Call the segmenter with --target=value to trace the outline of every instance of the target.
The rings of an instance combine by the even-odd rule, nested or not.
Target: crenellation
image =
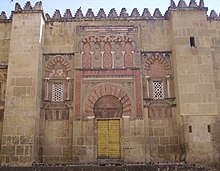
[[[169,9],[165,12],[164,17],[164,19],[167,20],[169,19],[169,13],[170,15],[169,10]]]
[[[43,10],[42,3],[41,1],[37,2],[36,2],[33,8],[33,10]]]
[[[151,18],[152,17],[150,12],[149,12],[148,8],[144,8],[142,15],[143,18]]]
[[[86,18],[95,18],[95,16],[91,8],[90,7],[87,11],[86,16]]]
[[[81,7],[78,9],[77,10],[74,17],[77,19],[82,18],[83,18],[83,14],[81,8]]]
[[[140,16],[139,12],[137,8],[134,8],[132,11],[131,16],[129,17],[134,18],[139,18]]]
[[[23,11],[22,10],[22,9],[19,3],[16,3],[15,6],[15,12]]]
[[[194,7],[192,8],[198,7],[198,6],[195,0],[190,0],[189,7]]]
[[[46,12],[45,17],[47,21],[51,19],[50,15],[47,13]]]
[[[109,19],[114,19],[118,17],[117,12],[115,9],[116,8],[112,8],[109,13],[108,16]]]
[[[170,0],[170,8],[176,8],[176,5],[174,0]]]
[[[187,8],[188,7],[185,1],[184,0],[180,0],[177,7],[180,8]]]
[[[219,19],[219,17],[215,10],[211,10],[209,17],[209,19],[215,20]]]
[[[59,10],[57,9],[56,9],[52,17],[54,19],[61,19],[61,15]]]
[[[186,10],[190,10],[194,9],[201,10],[207,10],[207,8],[206,7],[202,7],[202,8],[197,5],[197,6],[192,4],[194,3],[192,2],[191,1],[192,5],[188,7],[187,6],[183,8],[183,5],[179,5],[177,8],[176,6],[173,0],[171,4],[171,5],[165,13],[164,16],[163,16],[158,7],[155,10],[153,16],[151,14],[148,9],[149,8],[144,8],[144,9],[141,16],[137,8],[134,8],[131,13],[131,15],[128,14],[126,8],[122,8],[120,14],[118,15],[116,10],[113,8],[110,10],[108,15],[106,15],[104,9],[102,8],[101,7],[97,15],[95,16],[93,11],[91,10],[93,9],[88,9],[85,16],[84,16],[82,11],[81,8],[78,9],[73,17],[70,10],[66,10],[63,17],[61,15],[58,11],[55,11],[55,12],[52,18],[46,16],[47,20],[53,20],[53,19],[62,21],[64,19],[62,18],[69,19],[73,20],[78,19],[83,19],[87,20],[88,19],[101,20],[105,20],[124,19],[128,19],[130,18],[135,20],[136,19],[140,20],[141,19],[163,19],[167,20],[169,17],[170,10],[175,9],[173,10],[178,10],[178,8]],[[181,4],[185,1],[181,1],[181,3],[179,4]]]
[[[159,9],[160,8],[156,8],[154,12],[153,17],[158,18],[162,18],[163,17]]]
[[[0,15],[0,20],[7,20],[7,17],[5,12],[3,10]]]
[[[128,16],[127,9],[126,8],[122,8],[120,13],[120,17],[123,18],[127,18]]]
[[[23,9],[24,10],[32,10],[33,9],[31,5],[30,1],[27,1]]]
[[[64,17],[65,19],[69,19],[73,18],[72,14],[70,9],[66,9],[65,14],[64,12]]]
[[[201,8],[205,7],[204,0],[200,0],[199,5],[200,9]]]
[[[33,8],[30,1],[27,1],[23,8],[22,8],[20,4],[18,3],[15,4],[15,8],[14,13],[26,13],[30,11],[31,12],[40,12],[38,11],[42,12],[43,10],[42,6],[42,2],[41,1],[37,2],[36,3]]]
[[[101,19],[106,19],[106,15],[104,10],[105,9],[101,8],[100,9],[96,17],[96,18]]]

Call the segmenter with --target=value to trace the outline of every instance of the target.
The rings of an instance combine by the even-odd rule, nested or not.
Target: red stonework
[[[45,70],[45,77],[51,77],[49,78],[56,77],[60,77],[58,78],[70,76],[71,74],[71,67],[69,61],[62,56],[60,55],[58,55],[53,57],[46,63]]]
[[[170,64],[167,58],[162,56],[162,55],[155,53],[152,54],[146,59],[144,68],[145,72],[144,71],[145,75],[148,75],[152,77],[164,77],[170,75],[171,75],[172,71]]]
[[[85,38],[80,42],[82,42],[81,47],[83,53],[82,54],[82,68],[118,68],[131,67],[135,66],[133,57],[134,49],[134,45],[135,43],[131,36],[126,36],[116,35],[112,35],[110,36],[90,36]]]
[[[125,62],[125,67],[132,67],[133,65],[133,55],[132,51],[133,53],[133,48],[131,43],[129,42],[128,41],[125,45],[125,60],[124,58]]]
[[[104,68],[111,68],[112,66],[112,57],[111,50],[112,48],[110,43],[108,42],[106,43],[105,44],[104,48],[105,52],[103,58],[103,64]]]
[[[81,80],[83,76],[132,76],[134,77],[135,91],[134,95],[135,93],[136,110],[135,112],[137,116],[141,116],[142,114],[142,96],[141,91],[142,93],[141,77],[141,73],[139,69],[135,69],[131,70],[81,70],[76,70],[76,76],[75,83],[76,81],[75,96],[75,113],[76,117],[80,117],[81,113],[81,106],[82,108],[81,99]],[[124,90],[118,90],[118,88],[114,86],[108,86],[108,85],[104,87],[101,86],[95,90],[91,92],[89,97],[87,100],[86,104],[87,106],[86,111],[90,116],[93,115],[93,110],[94,104],[98,99],[98,98],[113,92],[115,97],[121,98],[123,97],[122,101],[124,106],[123,115],[130,115],[131,113],[132,104],[131,103],[128,96],[126,94]],[[105,90],[102,89],[104,88]]]
[[[93,109],[97,100],[98,100],[104,96],[109,95],[111,95],[118,98],[122,104],[123,106],[123,115],[130,115],[131,113],[131,100],[128,96],[128,94],[124,91],[122,87],[116,86],[115,84],[111,84],[107,83],[109,84],[102,84],[91,91],[89,96],[87,100],[88,102],[87,101],[85,108],[86,106],[86,115],[89,116],[93,116]],[[107,87],[110,88],[111,91],[107,91]],[[119,94],[118,92],[119,89]],[[125,111],[127,112],[124,112]]]
[[[91,52],[90,54],[91,48],[89,43],[85,43],[83,46],[83,51],[84,53],[82,55],[82,67],[85,68],[91,68]]]

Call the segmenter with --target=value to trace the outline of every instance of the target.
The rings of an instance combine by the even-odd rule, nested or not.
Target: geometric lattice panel
[[[64,88],[63,83],[53,83],[52,88],[52,101],[63,101],[63,86]]]
[[[164,99],[164,91],[163,82],[161,81],[153,81],[153,99]]]

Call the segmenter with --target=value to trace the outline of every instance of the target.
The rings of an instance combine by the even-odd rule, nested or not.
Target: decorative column
[[[145,97],[150,98],[150,86],[149,88],[150,85],[149,84],[150,76],[145,76],[146,84],[147,96]]]
[[[70,91],[69,93],[70,89],[70,84],[69,86],[70,82],[70,78],[68,77],[66,78],[67,82],[66,95],[66,100],[70,100],[70,96],[69,98],[70,95]]]
[[[81,70],[83,67],[83,60],[82,60],[84,52],[82,51],[80,54],[81,57],[80,60],[81,65],[80,63],[81,67],[80,65]]]
[[[167,97],[170,98],[170,76],[166,76],[166,80],[167,88]]]

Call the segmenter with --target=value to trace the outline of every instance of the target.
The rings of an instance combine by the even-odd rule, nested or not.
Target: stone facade
[[[130,16],[123,7],[119,15],[113,8],[107,16],[102,8],[95,17],[93,10],[89,8],[85,16],[79,8],[73,16],[69,8],[62,17],[58,9],[51,18],[49,14],[44,15],[41,2],[37,2],[33,7],[28,1],[23,8],[17,3],[10,20],[3,11],[0,16],[0,119],[1,161],[2,165],[19,166],[30,166],[33,162],[46,163],[86,163],[109,162],[184,162],[219,167],[220,135],[219,127],[220,97],[219,69],[220,63],[220,18],[213,10],[209,17],[203,0],[198,4],[193,0],[188,5],[182,0],[177,4],[172,0],[164,17],[157,8],[152,16],[146,8],[141,15],[135,7]]]

